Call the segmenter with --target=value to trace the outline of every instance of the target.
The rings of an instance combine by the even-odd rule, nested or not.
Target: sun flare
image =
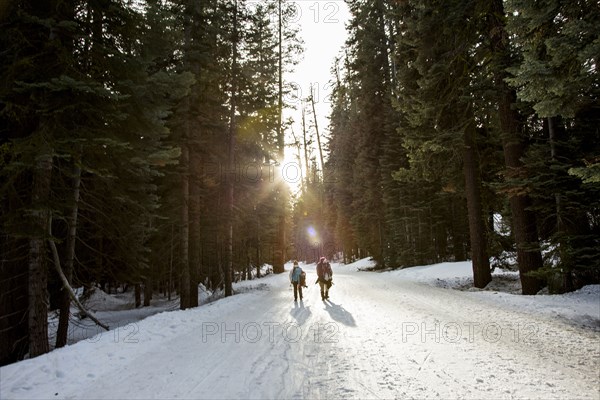
[[[285,157],[283,161],[280,166],[280,175],[282,179],[287,185],[289,189],[292,194],[297,194],[301,189],[305,173],[302,166],[292,152],[287,150],[286,148]]]

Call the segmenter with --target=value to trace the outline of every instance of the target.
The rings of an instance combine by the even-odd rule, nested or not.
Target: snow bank
[[[376,264],[372,258],[365,258],[357,261],[353,263],[347,264],[336,264],[336,267],[346,267],[350,269],[356,268],[355,269],[360,271],[364,270],[368,270],[374,267],[375,267]]]
[[[107,311],[122,310],[131,308],[135,305],[124,299],[110,295],[98,288],[94,288],[90,289],[91,293],[83,296],[83,305],[91,311]]]
[[[447,289],[452,289],[465,291],[483,301],[496,304],[508,309],[546,315],[579,326],[600,330],[600,285],[588,285],[577,291],[560,295],[539,294],[534,296],[521,295],[521,287],[518,272],[501,270],[497,268],[492,274],[493,280],[483,289],[473,288],[472,267],[472,262],[465,262],[443,263],[438,264],[412,267],[394,271],[380,272],[388,275],[391,281],[396,280],[409,281]],[[376,265],[371,259],[363,259],[346,266],[360,270],[365,270]]]
[[[498,292],[483,291],[471,293],[471,295],[479,297],[483,301],[501,305],[505,308],[517,311],[526,311],[542,315],[546,315],[569,323],[573,325],[590,328],[600,331],[600,285],[588,285],[577,291],[560,295],[539,295],[532,296],[520,295]]]

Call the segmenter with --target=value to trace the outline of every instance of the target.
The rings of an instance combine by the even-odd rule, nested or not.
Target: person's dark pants
[[[294,300],[297,300],[298,298],[298,293],[301,301],[303,298],[302,290],[302,286],[297,283],[298,282],[293,282],[294,294]]]
[[[321,292],[321,296],[323,300],[328,298],[329,297],[328,292],[329,288],[329,284],[326,282],[322,280],[319,280],[319,283]]]

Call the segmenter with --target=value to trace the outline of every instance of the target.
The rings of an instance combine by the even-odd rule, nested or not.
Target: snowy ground
[[[498,279],[503,284],[485,291],[467,290],[470,267],[468,263],[443,264],[382,273],[357,271],[369,265],[369,261],[363,260],[347,266],[333,264],[335,284],[331,290],[331,301],[322,302],[314,282],[314,265],[307,266],[309,287],[302,302],[294,304],[286,273],[237,285],[238,295],[191,310],[164,312],[33,359],[0,368],[0,398],[295,398],[583,398],[598,399],[600,392],[600,286],[589,286],[576,293],[560,296],[520,296],[499,291],[515,284],[508,274]]]

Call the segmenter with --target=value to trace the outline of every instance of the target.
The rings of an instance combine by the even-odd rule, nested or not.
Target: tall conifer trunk
[[[180,287],[180,308],[185,309],[190,307],[190,281],[189,258],[189,148],[186,142],[187,138],[185,136],[181,149],[181,157],[180,161],[181,173],[181,193],[182,197],[181,218],[181,251],[180,260],[181,264]]]
[[[32,194],[32,208],[30,217],[32,222],[33,234],[29,241],[28,280],[28,298],[29,306],[28,315],[29,337],[29,354],[33,357],[49,352],[47,317],[48,301],[47,284],[48,278],[45,241],[48,230],[49,216],[48,203],[53,163],[52,150],[46,146],[45,151],[38,155],[34,171]]]
[[[74,160],[73,175],[73,204],[70,215],[67,217],[67,221],[69,229],[67,240],[67,250],[64,267],[64,273],[69,284],[72,283],[72,279],[74,267],[75,251],[75,247],[77,235],[77,226],[78,210],[80,195],[81,171],[79,154]],[[68,329],[71,303],[70,296],[67,288],[62,288],[61,293],[59,321],[56,338],[56,348],[64,347],[67,342]]]
[[[304,192],[305,186],[309,187],[309,162],[307,142],[307,136],[305,112],[304,104],[301,105],[302,111],[302,124],[303,138],[304,158],[305,172],[306,179],[302,183],[302,188]]]
[[[235,159],[236,121],[236,108],[238,84],[237,79],[238,59],[238,5],[237,0],[235,0],[234,5],[233,28],[232,53],[232,62],[230,118],[228,152],[227,195],[226,200],[227,208],[226,215],[227,221],[226,244],[226,258],[224,275],[225,289],[225,296],[230,296],[233,294],[232,285],[233,261],[233,236],[234,214],[234,183],[236,178],[235,174]]]
[[[47,313],[48,315],[48,274],[45,243],[48,236],[50,220],[49,202],[50,198],[54,148],[52,143],[55,123],[51,116],[40,116],[32,135],[37,138],[38,149],[33,168],[33,184],[31,194],[31,203],[30,218],[32,233],[29,240],[28,275],[28,309],[29,353],[32,357],[49,352]],[[38,51],[35,64],[41,65],[48,80],[60,76],[66,67],[64,60],[60,59],[56,49],[65,45],[70,46],[68,38],[62,37],[63,33],[54,24],[70,17],[71,13],[65,13],[73,6],[68,2],[47,1],[43,2],[33,2],[25,1],[22,6],[24,10],[33,11],[35,18],[51,20],[48,36],[30,37],[31,43]],[[50,110],[55,106],[52,102],[52,93],[47,89],[40,89],[37,110]],[[35,113],[41,115],[45,113]]]
[[[79,208],[81,177],[81,158],[83,151],[83,145],[77,145],[74,152],[73,159],[72,198],[73,203],[70,212],[67,216],[66,221],[69,229],[66,244],[66,248],[65,261],[63,271],[69,285],[71,285],[73,277],[75,255],[75,251],[77,236],[77,224]],[[67,342],[71,302],[70,289],[63,286],[60,293],[59,304],[59,320],[56,337],[55,345],[56,349],[65,346]],[[65,20],[73,20],[75,17],[75,6],[72,1],[63,1],[58,8]],[[72,52],[73,40],[72,36],[62,37],[62,45],[67,46]]]
[[[505,163],[509,177],[523,174],[525,169],[521,160],[525,152],[526,148],[521,131],[522,125],[519,113],[514,107],[516,103],[516,92],[505,83],[508,76],[506,70],[510,62],[510,56],[508,44],[509,38],[505,26],[505,14],[502,0],[491,0],[487,16],[493,63],[495,85],[498,93],[500,125],[501,126]],[[517,260],[519,268],[523,294],[536,294],[544,285],[540,279],[528,276],[529,272],[537,270],[544,265],[539,247],[539,240],[535,215],[529,208],[531,204],[529,196],[520,190],[508,194],[512,213],[513,232],[517,247]]]
[[[317,119],[317,116],[315,108],[315,103],[312,85],[310,89],[311,90],[310,97],[311,104],[313,115],[317,140],[318,147],[321,166],[322,171],[321,171],[323,179],[324,179],[324,158],[323,153],[320,136]]]
[[[190,307],[194,307],[198,306],[198,286],[200,278],[200,246],[201,236],[200,213],[200,193],[200,177],[199,170],[201,162],[200,152],[197,145],[192,145],[190,150],[189,177],[190,177],[189,188],[190,192],[189,207],[190,228],[189,235],[190,240],[189,244],[190,280]]]
[[[180,280],[180,309],[186,309],[192,306],[190,289],[191,285],[190,260],[190,178],[191,173],[190,152],[195,151],[192,147],[192,104],[189,93],[185,100],[185,107],[186,113],[184,116],[185,121],[182,128],[180,165],[182,206],[181,211],[181,250],[180,261],[181,265]],[[195,3],[193,0],[189,0],[186,5],[186,11],[187,17],[185,25],[184,42],[184,46],[186,53],[184,62],[190,70],[194,71],[193,62],[190,58],[189,54],[193,52],[192,45],[192,31],[194,28],[195,11],[194,13]]]
[[[463,167],[465,179],[465,188],[467,203],[469,227],[474,286],[478,288],[483,288],[492,280],[487,249],[487,237],[483,213],[483,207],[481,197],[481,181],[479,167],[479,159],[476,147],[476,141],[475,139],[476,129],[471,105],[468,105],[468,121],[464,133]]]
[[[278,0],[278,120],[277,135],[278,157],[278,161],[281,167],[285,156],[285,146],[284,133],[282,123],[283,99],[283,91],[282,70],[283,66],[282,49],[282,42],[283,38],[282,31],[283,27],[282,14],[282,0]],[[284,273],[285,251],[285,217],[286,205],[285,184],[282,178],[278,185],[278,215],[276,248],[274,253],[273,268],[274,273]]]

